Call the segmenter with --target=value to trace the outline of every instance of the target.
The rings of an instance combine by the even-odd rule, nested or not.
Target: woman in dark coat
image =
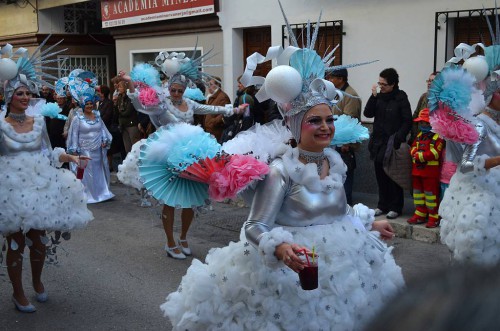
[[[404,203],[404,190],[386,174],[383,169],[383,164],[384,156],[390,136],[394,135],[394,148],[399,149],[401,143],[406,143],[406,138],[412,126],[412,118],[411,107],[406,93],[398,88],[399,76],[395,69],[389,68],[384,70],[380,73],[379,82],[372,87],[372,93],[364,109],[364,116],[368,118],[374,118],[373,129],[370,139],[368,148],[370,153],[370,158],[374,161],[375,171],[378,186],[379,196],[378,204],[374,214],[377,216],[387,212],[387,218],[392,219],[396,218],[401,214]],[[377,84],[381,91],[377,92]]]

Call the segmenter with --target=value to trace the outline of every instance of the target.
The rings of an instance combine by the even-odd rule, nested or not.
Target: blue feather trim
[[[334,123],[335,128],[335,132],[334,137],[330,145],[333,146],[339,146],[352,143],[358,143],[369,138],[369,133],[368,129],[361,124],[358,120],[347,115],[340,115]]]

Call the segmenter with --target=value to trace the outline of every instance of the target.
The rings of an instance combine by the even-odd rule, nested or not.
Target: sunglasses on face
[[[389,86],[389,84],[381,82],[376,83],[380,86],[385,86],[383,87]]]

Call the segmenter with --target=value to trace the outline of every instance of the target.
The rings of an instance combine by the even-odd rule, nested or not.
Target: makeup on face
[[[306,118],[304,122],[305,125],[318,128],[322,126],[325,122],[327,126],[332,127],[334,126],[334,120],[333,115],[328,116],[324,119],[322,116],[316,115],[311,115]]]

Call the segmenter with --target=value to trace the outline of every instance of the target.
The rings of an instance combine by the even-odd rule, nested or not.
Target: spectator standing
[[[127,95],[127,82],[121,80],[118,84],[118,91],[119,93],[116,105],[116,109],[118,113],[118,118],[120,129],[122,133],[122,137],[124,146],[126,153],[130,152],[132,145],[141,139],[140,132],[138,126],[139,123],[138,120],[137,112],[132,103],[130,98]]]
[[[361,110],[361,100],[356,91],[352,88],[348,82],[348,73],[347,69],[339,69],[331,72],[326,78],[333,83],[337,89],[346,92],[342,100],[338,102],[334,111],[336,115],[340,115],[344,114],[360,120]],[[338,151],[347,167],[346,180],[344,183],[344,187],[348,204],[353,206],[352,196],[352,192],[354,177],[354,172],[356,165],[355,150],[359,149],[360,144],[349,144],[336,147],[337,153]]]
[[[248,104],[248,108],[244,113],[240,114],[235,114],[227,118],[224,118],[224,131],[222,135],[222,143],[230,140],[238,133],[246,130],[254,125],[255,121],[254,113],[253,113],[255,106],[256,102],[254,97],[255,93],[255,89],[254,85],[246,87],[240,82],[241,76],[239,76],[237,80],[238,84],[238,88],[237,95],[236,99],[234,103],[234,107],[238,107],[243,104]]]
[[[53,91],[47,86],[43,85],[41,88],[40,94],[40,98],[41,98],[45,99],[47,103],[51,103],[55,102]]]
[[[438,200],[440,184],[440,171],[444,140],[440,138],[438,134],[431,131],[429,115],[429,109],[424,107],[419,116],[413,121],[418,123],[419,131],[412,145],[410,153],[413,161],[412,174],[412,180],[413,194],[415,209],[414,215],[407,221],[410,224],[418,224],[427,223],[426,228],[436,228],[439,224],[438,208],[439,204]]]
[[[209,105],[220,106],[224,106],[231,103],[229,96],[221,89],[221,79],[218,77],[214,77],[209,81],[208,88],[209,93],[206,104]],[[204,115],[203,126],[204,130],[213,135],[220,144],[222,135],[224,128],[224,118],[223,114],[208,114]]]
[[[368,148],[370,153],[370,158],[374,161],[375,173],[378,186],[378,204],[375,212],[375,216],[379,216],[385,213],[388,219],[395,219],[401,214],[404,203],[404,191],[399,185],[386,174],[383,168],[384,156],[386,152],[388,142],[390,137],[394,135],[394,149],[398,150],[402,143],[406,143],[406,138],[412,126],[412,118],[411,107],[406,93],[399,89],[399,76],[396,70],[392,68],[387,68],[380,73],[378,83],[372,86],[372,94],[369,99],[364,110],[364,116],[368,118],[374,118],[373,131],[371,134]],[[379,93],[377,89],[377,84],[380,89]]]
[[[109,132],[110,132],[113,138],[111,144],[111,145],[115,144],[115,138],[112,132],[113,128],[112,127],[114,112],[114,106],[112,102],[109,97],[111,92],[109,87],[105,85],[101,85],[98,90],[97,93],[99,97],[100,101],[99,101],[97,110],[99,111],[101,118]],[[113,151],[111,147],[107,151],[107,158],[110,171],[113,171],[113,164],[112,162],[114,149]],[[121,137],[118,137],[118,141],[122,139]]]
[[[438,71],[431,73],[426,81],[427,87],[427,91],[422,94],[419,99],[416,107],[413,113],[413,119],[417,118],[419,115],[421,110],[425,109],[423,108],[428,108],[428,92],[431,85],[435,78],[435,77],[441,72]],[[412,144],[416,136],[419,132],[419,130],[417,122],[413,122],[409,140],[408,139],[408,144]]]
[[[63,135],[64,131],[65,121],[54,118],[48,120],[48,129],[49,137],[52,147],[55,148],[55,147],[66,148],[65,138]],[[61,107],[61,114],[66,116],[70,113],[71,101],[65,94],[62,95],[56,94],[56,102],[60,109]]]

